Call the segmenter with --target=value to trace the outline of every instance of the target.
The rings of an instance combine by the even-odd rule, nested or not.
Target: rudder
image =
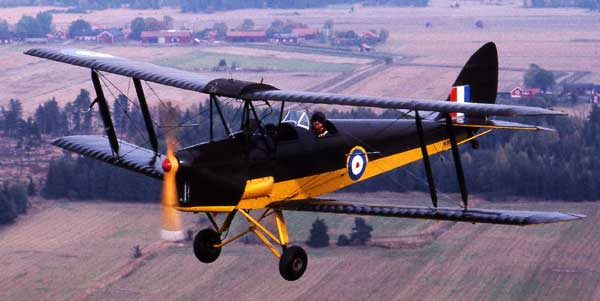
[[[492,41],[485,44],[472,55],[462,69],[452,87],[467,86],[470,88],[470,102],[479,103],[495,103],[497,95],[498,83],[498,55],[496,46]],[[446,99],[450,102],[451,95]]]

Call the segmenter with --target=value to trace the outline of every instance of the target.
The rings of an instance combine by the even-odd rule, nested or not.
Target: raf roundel
[[[347,159],[347,166],[348,174],[351,179],[355,181],[360,179],[363,175],[366,169],[368,159],[365,149],[359,146],[355,146],[350,152]]]

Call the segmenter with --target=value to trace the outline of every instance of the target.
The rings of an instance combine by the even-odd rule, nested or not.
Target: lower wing
[[[499,210],[495,209],[482,209],[470,208],[467,210],[460,208],[438,208],[406,206],[365,204],[341,202],[333,200],[327,200],[309,199],[301,201],[275,203],[269,206],[271,209],[298,211],[319,212],[358,215],[411,218],[464,222],[497,224],[526,226],[527,225],[542,224],[571,221],[577,220],[585,217],[585,215],[556,212],[530,211]]]

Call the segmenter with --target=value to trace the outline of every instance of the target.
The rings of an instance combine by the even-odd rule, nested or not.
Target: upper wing
[[[344,105],[372,107],[391,109],[400,109],[442,112],[448,113],[453,112],[460,112],[474,116],[529,116],[552,115],[565,115],[565,113],[550,110],[537,107],[533,107],[493,104],[479,103],[459,103],[447,101],[423,100],[399,98],[376,97],[360,96],[351,96],[339,94],[296,91],[276,90],[270,91],[259,91],[243,95],[243,99],[258,100],[270,100],[296,102],[303,103]]]
[[[76,49],[71,49],[61,50],[40,48],[27,50],[25,54],[56,61],[120,75],[183,89],[202,92],[211,79],[200,75],[199,74],[137,61],[118,57],[108,54]]]
[[[564,115],[564,113],[536,107],[532,107],[479,103],[461,103],[445,101],[359,96],[353,96],[338,94],[279,90],[273,86],[230,79],[211,79],[194,73],[118,57],[107,54],[81,50],[29,49],[25,54],[125,76],[183,89],[229,97],[251,100],[282,101],[317,104],[342,105],[396,109],[443,112],[460,112],[473,116],[527,116],[550,115]]]
[[[103,161],[107,163],[162,180],[163,172],[161,165],[166,156],[160,154],[156,154],[152,151],[123,141],[119,141],[119,145],[121,151],[119,156],[114,157],[107,138],[103,136],[89,135],[77,135],[59,138],[53,141],[53,144],[60,147],[79,154]]]
[[[461,208],[437,208],[405,206],[383,205],[375,205],[352,203],[347,203],[329,200],[322,200],[312,199],[308,200],[276,203],[269,206],[274,209],[278,209],[298,211],[323,212],[331,213],[361,215],[380,216],[425,219],[455,221],[463,222],[514,225],[524,226],[528,225],[560,222],[577,220],[585,217],[584,215],[556,212],[522,211],[487,209],[475,209],[471,208],[466,211]]]

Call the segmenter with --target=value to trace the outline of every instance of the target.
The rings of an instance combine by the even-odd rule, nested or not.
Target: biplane
[[[469,143],[474,147],[478,146],[477,139],[495,130],[513,130],[536,131],[549,129],[537,126],[492,119],[493,116],[530,116],[565,115],[545,108],[495,104],[498,81],[498,59],[496,45],[491,42],[484,45],[471,56],[458,76],[446,100],[428,100],[374,97],[282,90],[262,82],[250,82],[227,78],[210,79],[197,74],[85,50],[30,49],[26,54],[90,69],[96,98],[92,105],[97,104],[106,135],[81,135],[62,137],[52,143],[58,147],[151,177],[163,180],[162,200],[163,204],[163,238],[175,240],[184,238],[176,215],[180,212],[206,213],[212,227],[200,231],[194,236],[193,251],[198,260],[204,263],[214,262],[220,255],[222,247],[252,232],[279,260],[279,270],[282,277],[291,281],[299,279],[307,268],[307,254],[301,247],[291,243],[284,217],[284,211],[324,212],[328,213],[424,219],[523,226],[577,220],[585,216],[570,213],[479,209],[469,207],[469,197],[458,145]],[[174,144],[167,139],[167,154],[160,153],[156,132],[143,87],[144,81],[207,94],[210,110],[210,137],[208,141],[174,150]],[[423,160],[432,205],[419,207],[400,205],[382,205],[355,203],[318,197],[419,160]],[[116,136],[101,79],[102,73],[110,73],[130,78],[133,82],[149,139],[147,148],[122,141]],[[331,119],[323,122],[327,135],[314,135],[310,116],[304,111],[285,111],[289,103],[353,106],[398,110],[398,119]],[[440,207],[430,157],[443,151],[451,151],[463,205],[455,207]],[[221,98],[234,98],[244,104],[239,126],[228,123],[221,109]],[[267,104],[279,109],[278,119],[270,124],[260,118],[256,108],[258,104]],[[237,215],[250,225],[242,232],[227,238],[223,237]],[[219,122],[227,134],[217,139],[213,133]],[[274,216],[276,231],[265,227],[265,218]]]

